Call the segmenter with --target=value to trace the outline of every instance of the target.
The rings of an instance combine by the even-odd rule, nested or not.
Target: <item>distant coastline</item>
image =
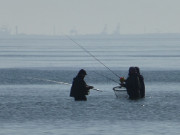
[[[71,37],[71,38],[78,39],[124,39],[128,38],[129,39],[133,39],[151,38],[161,38],[166,39],[164,38],[180,39],[180,33],[148,33],[146,34],[94,34],[78,35],[67,35]],[[5,32],[7,33],[2,33],[1,31],[0,35],[0,39],[22,39],[20,38],[27,39],[67,39],[66,35],[39,35],[19,34],[15,35]]]

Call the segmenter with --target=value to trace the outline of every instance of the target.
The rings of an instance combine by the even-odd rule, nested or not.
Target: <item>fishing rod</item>
[[[119,76],[108,67],[102,62],[91,53],[78,43],[75,41],[70,37],[66,35],[67,38],[69,39],[77,45],[83,50],[87,53],[97,61],[105,67],[110,71],[112,72],[110,73],[112,73],[119,78],[121,77]]]
[[[93,72],[95,73],[108,79],[114,82],[119,84],[119,82],[115,81],[115,80],[108,77],[102,74],[98,73],[94,71]]]
[[[64,82],[52,80],[47,79],[35,78],[30,78],[28,79],[33,79],[43,81],[51,82],[59,84],[70,85],[71,87],[72,84]],[[94,88],[91,90],[94,90],[102,92],[102,90]]]

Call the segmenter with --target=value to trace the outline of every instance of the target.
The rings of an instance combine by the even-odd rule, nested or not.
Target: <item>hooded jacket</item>
[[[88,90],[87,85],[83,78],[79,77],[81,76],[76,76],[73,80],[73,81],[70,93],[70,97],[85,97],[83,96],[88,95],[89,89]]]
[[[125,88],[126,86],[127,92],[128,94],[130,99],[136,99],[140,98],[140,89],[141,87],[139,79],[137,75],[138,74],[133,74],[129,75],[128,79],[127,77]]]
[[[141,85],[140,92],[141,98],[144,98],[145,96],[145,90],[144,77],[143,76],[139,74],[138,77],[139,77],[140,85]]]

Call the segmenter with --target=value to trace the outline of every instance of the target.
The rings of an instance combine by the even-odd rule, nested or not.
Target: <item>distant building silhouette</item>
[[[0,27],[0,35],[3,36],[10,35],[10,31],[7,27],[7,26],[4,25]]]
[[[119,35],[120,33],[120,23],[118,23],[116,28],[114,32],[112,33],[115,35]]]
[[[77,35],[78,33],[76,29],[72,29],[71,31],[70,29],[70,35]]]
[[[104,27],[103,31],[100,33],[103,35],[107,35],[107,23]]]
[[[16,28],[16,35],[18,35],[18,26],[16,26],[15,30]]]

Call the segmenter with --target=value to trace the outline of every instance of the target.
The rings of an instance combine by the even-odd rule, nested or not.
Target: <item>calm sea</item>
[[[116,98],[112,88],[118,85],[119,78],[70,40],[66,38],[0,38],[0,135],[76,135],[121,135],[179,135],[180,131],[180,119],[179,115],[180,109],[180,53],[180,38],[176,37],[135,37],[108,38],[87,38],[81,39],[77,38],[73,38],[77,43],[81,45],[113,71],[116,75],[127,77],[129,66],[139,66],[145,79],[146,91],[146,98],[141,100],[133,101],[126,98]],[[102,90],[102,92],[92,90],[87,98],[87,102],[75,102],[69,95],[70,85],[59,84],[44,80],[51,80],[69,83],[72,83],[73,78],[81,68],[84,68],[88,74],[85,79],[88,84]],[[42,80],[34,79],[35,78],[43,79]]]

